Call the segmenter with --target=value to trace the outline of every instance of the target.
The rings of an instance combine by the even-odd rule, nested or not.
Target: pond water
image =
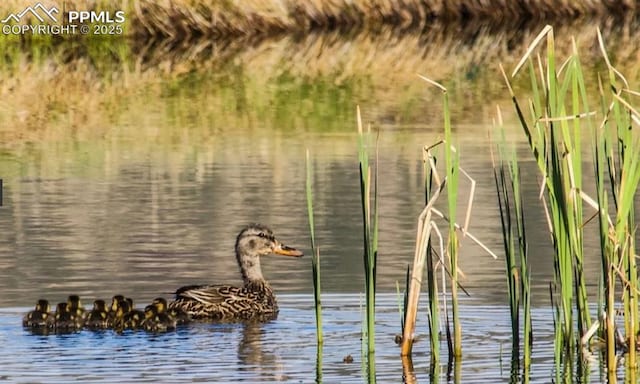
[[[85,331],[77,333],[45,336],[32,334],[18,326],[24,308],[3,308],[0,312],[0,339],[5,351],[0,358],[3,381],[30,383],[36,382],[61,383],[72,381],[99,382],[290,382],[361,383],[367,375],[367,359],[361,355],[361,296],[356,294],[329,294],[324,296],[324,343],[320,362],[315,341],[315,321],[312,304],[312,295],[280,295],[281,312],[277,320],[264,324],[222,324],[200,323],[182,326],[175,332],[160,334],[128,331],[120,335],[110,331],[99,332]],[[461,316],[464,332],[464,356],[456,382],[510,382],[510,340],[508,307],[481,305],[464,299]],[[402,365],[394,336],[398,333],[399,319],[396,295],[384,294],[378,297],[376,328],[378,334],[375,358],[376,380],[382,383],[402,382]],[[536,335],[532,382],[551,382],[553,369],[553,325],[547,309],[535,310]],[[414,346],[413,365],[416,382],[428,382],[430,377],[429,341],[421,336]],[[447,367],[443,365],[438,379],[443,382],[447,381]],[[417,328],[423,335],[427,333],[427,323],[420,321]],[[346,356],[353,356],[353,363],[344,362]]]
[[[9,131],[7,123],[19,124],[20,110],[11,121],[12,100],[4,99],[0,175],[4,183],[3,205],[0,209],[0,311],[0,380],[12,382],[162,382],[195,381],[210,382],[261,381],[346,383],[366,381],[367,369],[361,355],[362,234],[354,106],[360,104],[366,121],[378,130],[380,235],[378,286],[376,377],[379,382],[402,382],[402,367],[394,337],[400,330],[396,289],[413,257],[417,217],[423,205],[422,147],[441,139],[440,97],[413,76],[417,72],[436,72],[451,88],[456,137],[464,168],[477,182],[470,231],[500,256],[501,236],[490,157],[491,111],[506,99],[490,58],[500,58],[509,42],[502,34],[483,39],[485,49],[493,39],[502,47],[465,56],[469,43],[442,43],[435,47],[419,37],[406,36],[403,41],[393,34],[380,42],[367,36],[341,40],[333,35],[260,42],[238,51],[236,47],[209,51],[204,68],[186,62],[187,52],[169,64],[174,72],[153,82],[153,70],[128,75],[149,81],[144,88],[97,103],[87,99],[63,114],[53,109],[44,111],[43,130]],[[305,193],[305,153],[308,148],[312,162],[317,241],[320,246],[326,341],[321,355],[316,350],[310,259],[264,258],[262,265],[280,300],[280,318],[265,324],[194,324],[166,334],[94,332],[40,336],[21,329],[20,318],[40,297],[63,302],[69,294],[79,294],[85,303],[122,293],[143,304],[191,283],[239,283],[233,248],[236,234],[247,222],[267,223],[284,243],[310,253]],[[459,382],[509,382],[510,328],[503,260],[492,258],[467,239],[462,243],[462,283],[469,294],[461,304],[464,345]],[[553,326],[547,287],[553,275],[552,255],[544,215],[538,202],[538,174],[511,115],[507,111],[507,135],[521,154],[532,260],[535,341],[531,383],[549,383],[553,374]],[[413,362],[418,382],[430,381],[426,313],[423,302]],[[105,73],[103,87],[120,87],[136,80],[123,75],[129,62],[97,68]],[[595,250],[586,261],[589,289],[595,293],[600,260]],[[47,71],[47,63],[35,63],[28,74],[34,78]],[[461,201],[465,202],[471,186],[463,182],[460,187]],[[586,248],[597,249],[596,236],[586,238]],[[630,66],[631,59],[620,53],[621,66]],[[353,66],[363,58],[368,60],[361,70]],[[332,64],[326,59],[344,51]],[[397,67],[385,70],[380,60]],[[445,366],[438,378],[448,380]],[[148,69],[159,63],[147,58]],[[354,363],[342,362],[350,354]],[[590,368],[597,377],[597,363]]]

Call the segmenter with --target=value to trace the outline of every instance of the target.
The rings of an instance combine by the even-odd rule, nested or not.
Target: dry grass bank
[[[129,36],[164,38],[175,40],[188,40],[202,36],[213,37],[246,35],[271,35],[277,33],[306,33],[313,30],[338,30],[369,29],[376,30],[383,27],[391,27],[403,30],[423,31],[431,28],[434,23],[457,24],[462,26],[478,22],[498,28],[520,30],[523,26],[545,22],[560,21],[566,24],[579,18],[590,17],[596,18],[613,17],[620,19],[634,18],[640,4],[634,0],[403,0],[398,1],[380,0],[309,0],[305,1],[289,0],[254,0],[232,1],[202,0],[150,0],[130,1],[126,0],[64,1],[42,0],[44,5],[61,7],[65,10],[124,10],[126,14],[126,31]],[[6,14],[20,10],[33,3],[27,0],[8,0],[0,4],[0,13]]]
[[[475,30],[448,24],[435,24],[428,34],[399,33],[396,29],[346,35],[337,31],[307,34],[303,36],[286,35],[273,39],[234,39],[224,42],[204,38],[181,46],[166,42],[158,45],[140,46],[136,41],[123,39],[86,46],[75,44],[7,44],[3,47],[6,55],[0,70],[0,139],[4,143],[22,143],[36,140],[101,137],[120,126],[199,126],[221,129],[258,124],[272,130],[288,125],[326,129],[331,122],[353,117],[354,104],[375,106],[376,113],[366,117],[376,124],[398,124],[427,126],[440,123],[440,96],[417,80],[416,72],[446,84],[450,94],[455,122],[470,125],[489,121],[498,103],[508,106],[509,98],[499,79],[498,64],[503,63],[508,69],[537,33],[537,29],[495,32],[482,28]],[[640,37],[634,25],[620,25],[613,20],[601,24],[609,50],[617,66],[636,84],[640,79]],[[556,27],[558,52],[567,56],[571,49],[571,36],[577,36],[593,85],[601,60],[596,43],[594,24],[585,23]],[[331,100],[334,105],[326,106],[321,100]],[[283,119],[300,119],[298,124]]]
[[[520,29],[524,23],[561,20],[565,22],[586,16],[595,17],[611,16],[628,17],[636,12],[639,3],[632,0],[461,0],[404,0],[400,1],[378,0],[311,0],[302,2],[295,0],[249,0],[237,2],[224,2],[209,0],[179,0],[159,2],[145,0],[135,5],[135,33],[181,39],[197,36],[213,36],[267,34],[287,32],[301,33],[316,29],[343,30],[357,28],[376,29],[384,25],[404,29],[423,30],[430,27],[434,22],[447,23],[462,23],[481,22],[502,27]]]

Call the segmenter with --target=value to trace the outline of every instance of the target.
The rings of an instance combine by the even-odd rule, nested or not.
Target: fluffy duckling
[[[127,315],[130,311],[129,303],[123,300],[118,303],[116,313],[115,312],[112,326],[116,332],[120,333],[127,329],[128,329],[127,318],[126,320]]]
[[[171,317],[167,312],[158,312],[158,307],[152,304],[145,307],[145,318],[143,322],[143,327],[146,331],[151,332],[164,332],[168,331],[175,330],[176,326],[176,320]]]
[[[120,309],[121,303],[125,301],[125,299],[123,295],[117,295],[113,296],[111,304],[108,309],[108,316],[107,323],[108,327],[114,327],[118,312]]]
[[[73,331],[82,328],[82,320],[78,318],[77,313],[69,311],[68,305],[65,301],[65,303],[59,303],[56,309],[54,325],[56,331]]]
[[[86,316],[85,310],[81,303],[80,297],[77,295],[69,295],[67,302],[67,310],[75,316],[76,321],[84,323]]]
[[[145,315],[144,311],[135,308],[132,298],[126,298],[126,300],[129,305],[130,311],[126,315],[126,321],[129,328],[133,329],[140,328],[144,319],[145,319]]]
[[[50,327],[53,323],[53,317],[49,315],[50,307],[49,302],[43,299],[39,299],[35,306],[35,309],[27,313],[23,318],[23,327],[40,328],[46,328]]]
[[[85,326],[90,329],[102,329],[107,328],[109,324],[108,317],[108,313],[106,308],[106,304],[104,300],[95,300],[93,304],[93,308],[87,315],[85,321]]]
[[[175,307],[173,308],[169,308],[166,299],[159,297],[153,300],[152,305],[157,308],[158,313],[166,313],[172,318],[176,321],[176,325],[182,325],[187,323],[191,320],[188,314],[179,308]]]

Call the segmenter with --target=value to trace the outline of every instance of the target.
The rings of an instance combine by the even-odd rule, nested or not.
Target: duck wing
[[[219,305],[230,299],[238,299],[238,295],[237,292],[241,290],[239,287],[235,287],[222,285],[191,285],[179,288],[175,293],[177,301],[183,300],[184,301],[193,300],[201,303],[204,305]]]
[[[169,308],[182,310],[195,319],[228,320],[245,320],[254,318],[269,317],[276,315],[278,310],[276,302],[270,287],[259,289],[247,285],[240,287],[221,285],[189,285],[176,290],[176,299],[169,304]]]

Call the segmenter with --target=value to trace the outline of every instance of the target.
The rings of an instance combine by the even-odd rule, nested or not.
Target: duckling
[[[69,311],[67,303],[59,303],[56,309],[54,326],[56,331],[73,331],[82,328],[82,321],[78,319],[77,314]]]
[[[176,320],[171,317],[167,312],[159,312],[157,307],[152,304],[145,307],[145,318],[143,322],[143,327],[146,331],[151,332],[164,332],[176,329]]]
[[[187,323],[191,320],[188,314],[179,308],[176,307],[167,309],[167,302],[163,297],[159,297],[153,300],[152,305],[156,307],[159,313],[167,313],[171,318],[175,319],[177,325],[182,325]]]
[[[84,323],[86,316],[85,310],[81,303],[79,295],[69,295],[67,302],[67,310],[71,313],[75,315],[76,321]]]
[[[125,297],[122,295],[115,295],[114,297],[113,295],[112,302],[110,308],[110,312],[116,313],[119,307],[121,302],[125,301]]]
[[[123,295],[115,295],[112,299],[111,305],[109,307],[108,311],[107,326],[111,328],[115,326],[115,322],[117,317],[117,314],[120,308],[121,303],[125,301],[125,299]]]
[[[145,317],[144,311],[135,308],[132,298],[125,298],[126,302],[129,304],[130,310],[125,316],[128,328],[135,329],[140,328],[143,321]]]
[[[51,326],[53,318],[49,315],[50,306],[48,301],[43,299],[39,299],[35,306],[35,309],[27,313],[23,318],[23,327],[40,328],[47,328]]]
[[[103,329],[108,327],[108,314],[104,300],[95,300],[93,304],[93,309],[87,314],[85,322],[85,326],[90,329]]]
[[[113,321],[112,326],[116,332],[121,333],[126,329],[128,329],[128,326],[126,317],[130,310],[129,303],[124,300],[118,303],[116,312],[115,312]]]

